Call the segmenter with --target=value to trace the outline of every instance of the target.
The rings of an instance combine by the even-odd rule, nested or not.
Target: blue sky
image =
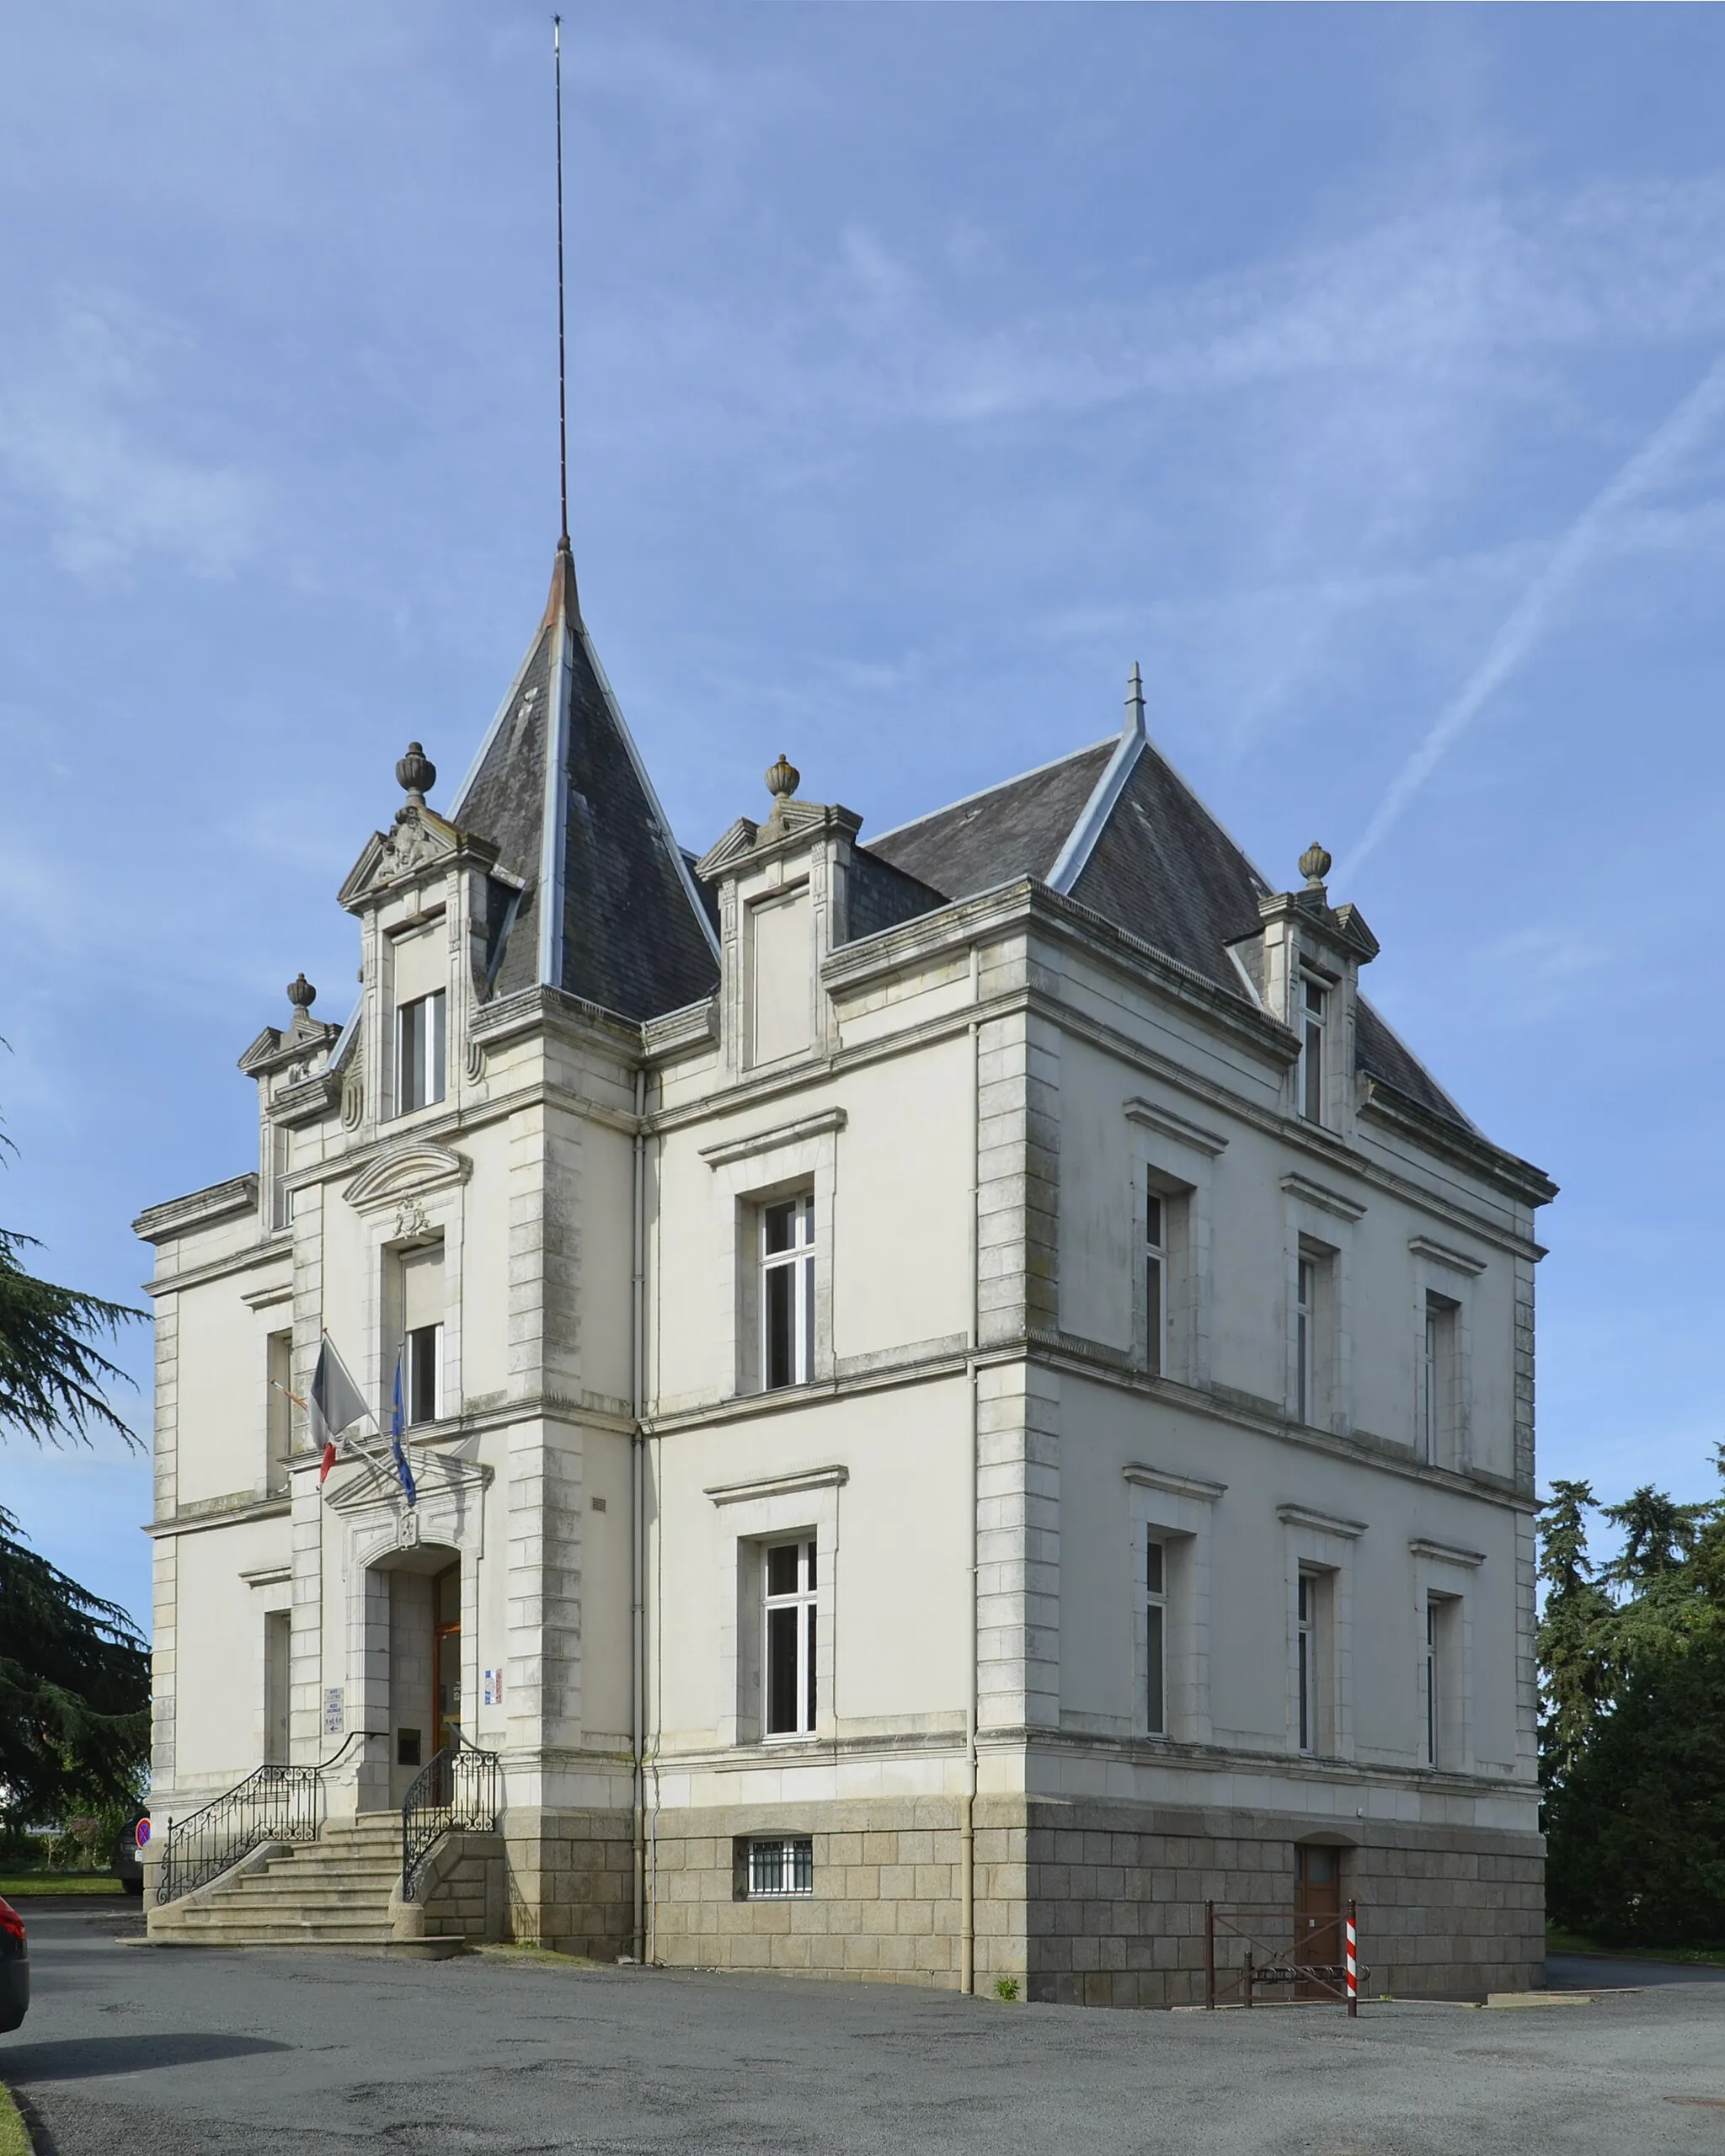
[[[875,830],[1112,731],[1136,658],[1155,736],[1278,884],[1316,836],[1384,945],[1368,987],[1490,1134],[1556,1175],[1541,1283],[1541,1466],[1618,1492],[1649,1476],[1690,1497],[1712,1489],[1725,1154],[1717,1104],[1722,1020],[1711,923],[1725,812],[1725,157],[1717,120],[1725,19],[1718,10],[589,3],[568,26],[573,522],[587,618],[681,835],[698,846],[764,799],[759,775],[779,749]],[[302,966],[344,1016],[357,950],[334,890],[398,796],[390,766],[413,735],[456,783],[538,616],[557,528],[548,21],[516,0],[305,0],[291,9],[102,0],[0,21],[0,1106],[19,1155],[0,1178],[0,1220],[40,1236],[48,1274],[133,1301],[148,1262],[128,1225],[142,1206],[253,1165],[254,1097],[233,1065]],[[144,1613],[147,1473],[111,1447],[49,1456],[0,1447],[0,1494],[51,1556]]]

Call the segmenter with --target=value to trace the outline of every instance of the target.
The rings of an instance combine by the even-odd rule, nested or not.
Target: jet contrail
[[[1522,663],[1544,633],[1558,600],[1605,542],[1614,518],[1636,497],[1663,480],[1698,444],[1725,406],[1725,354],[1722,355],[1650,437],[1631,456],[1576,520],[1494,636],[1476,670],[1391,783],[1338,876],[1348,878],[1386,834],[1436,764],[1497,689]]]

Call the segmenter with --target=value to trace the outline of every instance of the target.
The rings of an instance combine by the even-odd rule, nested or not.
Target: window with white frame
[[[1421,1460],[1430,1465],[1453,1465],[1455,1447],[1458,1306],[1450,1299],[1428,1292],[1425,1301],[1419,1402],[1419,1449]]]
[[[293,1194],[287,1184],[292,1165],[292,1132],[287,1128],[277,1126],[271,1128],[269,1139],[270,1172],[270,1225],[273,1230],[284,1230],[291,1225],[293,1214]]]
[[[443,1364],[444,1256],[441,1244],[403,1252],[400,1258],[402,1326],[400,1369],[403,1420],[410,1427],[438,1420],[445,1414]]]
[[[1423,1683],[1423,1754],[1425,1764],[1432,1769],[1454,1768],[1462,1764],[1466,1747],[1464,1706],[1461,1676],[1463,1603],[1458,1596],[1430,1593],[1424,1598]]]
[[[1314,1754],[1322,1748],[1327,1705],[1325,1694],[1325,1627],[1327,1579],[1321,1572],[1302,1568],[1297,1575],[1296,1601],[1295,1715],[1297,1748],[1301,1753]]]
[[[1327,1029],[1329,1014],[1329,990],[1324,983],[1304,973],[1300,978],[1300,1002],[1299,1018],[1300,1052],[1296,1079],[1300,1113],[1306,1118],[1317,1123],[1323,1123],[1327,1064]]]
[[[1146,1366],[1151,1374],[1162,1374],[1167,1368],[1168,1309],[1170,1207],[1163,1195],[1153,1188],[1147,1192],[1146,1212]]]
[[[1338,1380],[1338,1253],[1302,1235],[1297,1248],[1293,1287],[1292,1392],[1290,1406],[1295,1420],[1304,1426],[1330,1428]]]
[[[807,1384],[814,1373],[814,1199],[810,1193],[763,1205],[761,1209],[761,1380],[764,1390]]]
[[[286,1493],[289,1486],[289,1461],[291,1442],[291,1374],[292,1335],[291,1327],[270,1332],[266,1340],[266,1492],[272,1495]]]
[[[1168,1728],[1167,1690],[1168,1573],[1167,1542],[1151,1531],[1146,1540],[1146,1727],[1151,1735],[1167,1735]]]
[[[1316,1364],[1317,1337],[1318,1261],[1303,1253],[1297,1259],[1295,1299],[1295,1419],[1304,1425],[1313,1421],[1316,1401]]]
[[[752,1838],[747,1843],[744,1889],[747,1898],[778,1898],[813,1894],[813,1844],[812,1837]]]
[[[771,1545],[763,1551],[764,1630],[762,1662],[763,1730],[767,1737],[808,1735],[815,1728],[817,1691],[817,1544],[813,1539]]]
[[[397,1014],[397,1113],[411,1113],[443,1100],[446,1089],[446,993],[441,990],[399,1005]]]

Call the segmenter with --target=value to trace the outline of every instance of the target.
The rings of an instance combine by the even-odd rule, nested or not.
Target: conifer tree
[[[0,1827],[56,1822],[73,1811],[103,1811],[131,1802],[139,1790],[148,1748],[149,1662],[146,1643],[125,1609],[92,1593],[29,1546],[15,1517],[0,1508]],[[126,1376],[93,1343],[142,1313],[34,1277],[23,1261],[32,1238],[0,1229],[0,1438],[25,1438],[37,1444],[89,1443],[93,1432],[107,1430],[135,1447],[139,1441],[110,1405],[103,1388]]]

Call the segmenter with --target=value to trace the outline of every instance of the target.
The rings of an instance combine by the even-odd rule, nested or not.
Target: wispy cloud
[[[1725,409],[1725,355],[1722,355],[1664,420],[1621,466],[1564,533],[1546,562],[1522,594],[1463,686],[1391,782],[1338,873],[1345,882],[1391,830],[1438,763],[1506,680],[1523,664],[1550,628],[1571,588],[1598,556],[1613,543],[1621,520],[1640,498],[1673,478],[1701,447]]]
[[[171,414],[185,385],[175,382],[174,399],[158,392],[158,368],[184,340],[172,328],[118,300],[66,300],[35,337],[17,335],[0,347],[0,472],[13,493],[47,517],[53,553],[67,568],[86,576],[160,552],[206,576],[228,574],[251,552],[259,520],[253,483],[230,464],[173,446]]]

